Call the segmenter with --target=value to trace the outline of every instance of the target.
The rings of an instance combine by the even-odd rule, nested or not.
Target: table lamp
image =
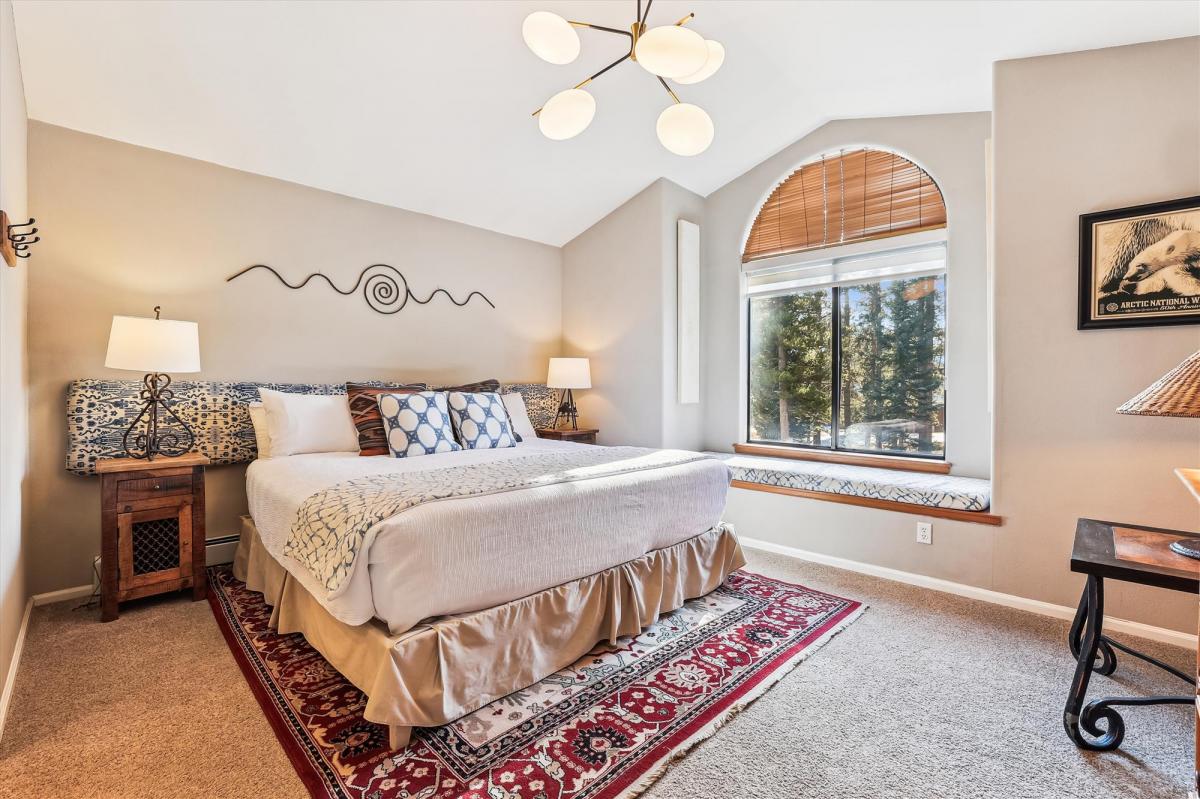
[[[1200,352],[1199,350],[1150,386],[1118,408],[1117,413],[1131,415],[1177,417],[1200,417]],[[1200,559],[1200,545],[1177,540],[1170,545],[1171,550],[1188,557]]]
[[[113,316],[105,364],[109,368],[145,372],[140,397],[144,406],[124,434],[122,441],[127,457],[150,460],[159,455],[170,456],[183,455],[191,450],[195,440],[192,430],[167,404],[173,399],[168,372],[191,373],[200,371],[198,325],[194,322],[159,319],[160,306],[154,306],[155,318]],[[159,410],[164,412],[183,432],[159,429]],[[144,429],[138,430],[144,420]]]
[[[560,402],[552,427],[557,429],[560,418],[570,420],[572,430],[577,430],[577,420],[578,414],[573,395],[573,389],[590,389],[591,385],[589,360],[585,358],[550,358],[547,381],[547,387],[561,389]]]

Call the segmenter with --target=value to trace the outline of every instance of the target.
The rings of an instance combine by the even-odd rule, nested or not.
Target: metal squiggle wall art
[[[298,284],[292,284],[272,267],[262,264],[251,265],[226,279],[230,282],[254,270],[265,269],[274,275],[276,279],[289,289],[296,290],[303,289],[313,278],[322,278],[336,293],[349,297],[361,288],[364,300],[371,309],[383,315],[393,315],[404,309],[410,300],[421,305],[429,304],[438,293],[444,294],[455,306],[463,307],[477,296],[494,309],[494,303],[480,291],[472,291],[460,302],[447,289],[437,288],[423,299],[412,292],[404,275],[396,268],[388,264],[378,263],[365,267],[349,290],[339,288],[330,277],[320,272],[311,273]]]

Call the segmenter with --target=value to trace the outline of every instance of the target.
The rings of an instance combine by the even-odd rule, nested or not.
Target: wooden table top
[[[1085,519],[1079,519],[1077,526],[1071,560],[1072,571],[1193,593],[1200,593],[1200,561],[1180,555],[1169,549],[1169,545],[1175,540],[1200,539],[1200,534],[1145,526]]]
[[[157,456],[152,460],[128,458],[99,458],[96,462],[96,472],[101,474],[122,472],[184,467],[207,466],[211,460],[206,456],[198,452],[191,452],[180,456]]]
[[[1175,473],[1186,486],[1195,499],[1200,500],[1200,468],[1176,468]]]

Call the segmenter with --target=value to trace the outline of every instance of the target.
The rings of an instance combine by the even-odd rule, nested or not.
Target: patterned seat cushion
[[[386,428],[388,445],[393,457],[409,457],[462,450],[462,446],[455,440],[447,405],[447,394],[443,392],[420,392],[407,394],[387,393],[379,395],[379,408]]]
[[[990,480],[858,466],[714,452],[709,453],[723,460],[730,468],[734,480],[783,487],[885,500],[931,507],[973,511],[987,511],[990,506]]]
[[[457,440],[467,449],[495,449],[515,446],[516,442],[509,417],[499,394],[495,392],[472,393],[462,392],[448,392],[449,411]]]

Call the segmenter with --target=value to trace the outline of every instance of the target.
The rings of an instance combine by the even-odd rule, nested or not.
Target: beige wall
[[[1174,467],[1200,464],[1200,424],[1198,420],[1117,416],[1114,409],[1200,347],[1200,327],[1076,331],[1078,216],[1084,213],[1200,194],[1200,37],[997,63],[994,78],[996,390],[995,504],[1008,521],[998,536],[993,569],[995,589],[1063,604],[1074,603],[1082,582],[1066,570],[1076,517],[1124,520],[1173,528],[1200,529],[1200,511],[1172,474]],[[1195,600],[1161,591],[1114,585],[1106,609],[1119,616],[1195,632]]]
[[[28,460],[26,338],[26,298],[27,276],[37,263],[36,257],[11,268],[0,262],[0,686],[5,682],[28,595],[23,524],[23,496]],[[26,143],[27,117],[11,5],[7,0],[0,0],[0,205],[15,222],[25,221],[28,208],[26,194]]]
[[[590,358],[594,388],[578,392],[581,424],[598,427],[601,444],[699,449],[702,438],[701,405],[678,405],[676,372],[677,348],[676,221],[683,218],[701,225],[703,238],[704,199],[665,179],[661,178],[563,247],[563,354]]]
[[[164,317],[198,321],[204,378],[332,382],[364,378],[544,380],[547,358],[558,354],[561,342],[561,250],[552,247],[39,123],[31,123],[29,145],[30,197],[45,234],[29,284],[29,348],[31,393],[31,589],[38,592],[90,582],[90,564],[99,547],[98,481],[64,472],[64,392],[69,380],[81,377],[139,378],[136,374],[103,368],[109,325],[113,314],[146,315],[161,304]],[[441,286],[460,297],[479,289],[497,305],[495,311],[477,299],[461,310],[442,298],[384,317],[368,310],[360,296],[341,297],[318,281],[299,291],[288,291],[262,271],[227,284],[224,278],[252,263],[268,263],[294,281],[320,269],[342,286],[351,286],[363,266],[382,261],[398,266],[419,296]],[[245,508],[243,466],[211,468],[209,476],[208,535],[212,537],[236,532],[235,519]]]

